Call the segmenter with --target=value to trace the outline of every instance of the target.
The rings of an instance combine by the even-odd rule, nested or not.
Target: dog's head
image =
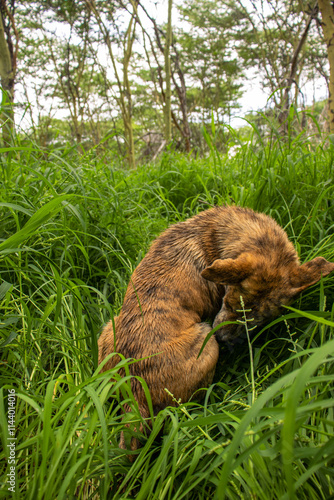
[[[225,286],[225,294],[222,307],[215,319],[213,327],[225,322],[243,320],[243,308],[246,312],[246,317],[250,320],[248,327],[259,326],[273,319],[281,314],[283,310],[282,306],[290,304],[298,294],[334,270],[334,263],[328,262],[323,257],[318,257],[302,265],[296,261],[284,263],[279,261],[275,262],[270,260],[270,256],[266,257],[249,253],[244,253],[235,259],[219,259],[214,261],[212,265],[204,269],[201,274],[205,279]],[[221,327],[216,333],[218,340],[232,342],[245,330],[242,324],[229,324]],[[241,299],[245,305],[242,306]]]

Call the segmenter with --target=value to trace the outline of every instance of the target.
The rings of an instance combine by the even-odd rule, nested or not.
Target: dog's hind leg
[[[164,346],[161,356],[157,356],[156,360],[152,359],[156,367],[156,373],[153,384],[149,384],[154,411],[155,413],[166,406],[171,405],[175,406],[176,401],[180,400],[185,403],[198,389],[205,388],[212,383],[216,365],[218,360],[219,350],[218,344],[214,336],[211,336],[199,357],[198,356],[205,339],[212,329],[210,325],[206,323],[197,323],[192,326],[180,334],[171,342]],[[170,396],[171,393],[175,400]],[[196,398],[201,397],[197,394]]]

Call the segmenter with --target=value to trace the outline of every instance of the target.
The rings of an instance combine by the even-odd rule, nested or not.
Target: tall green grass
[[[143,165],[131,173],[91,152],[80,155],[73,149],[43,151],[30,142],[0,150],[1,188],[0,211],[0,331],[1,375],[0,422],[2,446],[0,453],[1,498],[44,498],[233,499],[330,499],[334,494],[334,401],[333,397],[334,313],[333,276],[308,290],[284,315],[255,335],[250,344],[241,344],[232,352],[223,346],[213,386],[208,389],[204,403],[182,402],[175,408],[167,408],[154,419],[152,432],[141,435],[142,447],[134,453],[118,449],[119,434],[127,422],[135,435],[142,420],[130,389],[128,361],[122,359],[127,375],[121,379],[116,371],[101,374],[97,366],[97,338],[105,322],[118,313],[130,275],[156,236],[165,228],[215,204],[234,203],[269,213],[285,228],[304,262],[318,255],[334,261],[333,145],[329,140],[315,146],[303,136],[282,143],[274,133],[265,142],[255,129],[249,142],[240,144],[235,155],[219,156],[213,146],[205,159],[169,152],[157,164]],[[16,493],[8,492],[8,390],[15,388]],[[121,420],[121,408],[127,402],[134,410]],[[216,130],[203,132],[209,145]],[[139,456],[132,464],[126,456],[131,453]]]

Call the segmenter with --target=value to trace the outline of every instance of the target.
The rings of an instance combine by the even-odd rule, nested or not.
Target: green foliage
[[[231,111],[239,106],[237,100],[241,94],[241,85],[239,81],[244,74],[245,65],[238,60],[238,48],[241,36],[244,40],[248,37],[249,25],[245,16],[234,2],[214,2],[208,0],[199,2],[186,2],[179,8],[183,21],[186,21],[185,28],[179,29],[177,40],[181,48],[180,52],[183,70],[186,78],[191,84],[187,94],[188,107],[193,121],[198,122],[198,114],[202,120],[209,118],[213,109],[218,123],[231,116]]]
[[[265,142],[253,122],[249,140],[229,129],[232,147],[226,155],[220,155],[214,145],[217,130],[213,124],[203,131],[210,153],[206,159],[189,157],[170,151],[157,163],[126,171],[94,150],[79,154],[76,148],[43,150],[26,141],[0,151],[1,187],[0,210],[0,337],[1,371],[0,424],[2,445],[0,453],[1,498],[8,498],[8,390],[15,388],[16,490],[12,498],[193,499],[197,498],[328,499],[334,494],[334,421],[333,376],[334,334],[333,277],[329,276],[307,292],[281,317],[256,334],[250,343],[240,344],[232,353],[223,345],[214,383],[207,391],[203,405],[190,402],[163,410],[154,420],[151,434],[141,434],[137,429],[142,421],[130,388],[129,361],[121,360],[127,375],[121,379],[116,370],[101,374],[97,366],[97,339],[104,323],[119,312],[130,275],[147,250],[152,240],[165,228],[215,204],[234,203],[269,213],[285,228],[304,261],[320,255],[334,262],[333,238],[334,216],[333,202],[334,146],[330,141],[314,146],[303,135],[283,141],[272,127],[272,138]],[[118,447],[119,435],[126,422],[143,443],[136,452],[126,452]],[[126,402],[133,410],[122,421],[120,412]],[[132,464],[127,454],[139,455]]]

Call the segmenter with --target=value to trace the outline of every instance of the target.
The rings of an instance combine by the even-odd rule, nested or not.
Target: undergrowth
[[[333,144],[328,140],[315,146],[303,136],[282,143],[275,135],[265,142],[255,132],[249,143],[240,143],[236,155],[219,156],[211,144],[212,132],[203,131],[212,152],[204,159],[168,151],[156,164],[144,165],[131,172],[109,162],[92,151],[79,155],[76,149],[42,150],[30,142],[0,150],[1,187],[0,210],[0,325],[1,375],[0,420],[2,447],[0,452],[1,498],[40,499],[50,498],[225,499],[328,499],[334,496],[334,419],[333,376],[334,334],[333,277],[329,276],[304,294],[285,315],[255,334],[249,344],[240,345],[232,352],[222,346],[214,383],[207,391],[204,403],[182,402],[175,408],[166,408],[154,419],[152,432],[140,436],[143,445],[137,452],[126,452],[118,447],[119,435],[126,422],[134,433],[141,418],[129,386],[128,360],[121,361],[128,374],[121,379],[116,370],[101,374],[97,364],[97,339],[105,322],[118,313],[130,275],[148,250],[151,241],[168,226],[217,204],[237,204],[270,214],[284,227],[304,262],[320,255],[334,262]],[[15,437],[15,492],[9,490],[10,446]],[[15,436],[7,423],[15,388]],[[126,401],[134,410],[121,421],[121,408]],[[128,460],[127,453],[138,455],[133,464]]]

